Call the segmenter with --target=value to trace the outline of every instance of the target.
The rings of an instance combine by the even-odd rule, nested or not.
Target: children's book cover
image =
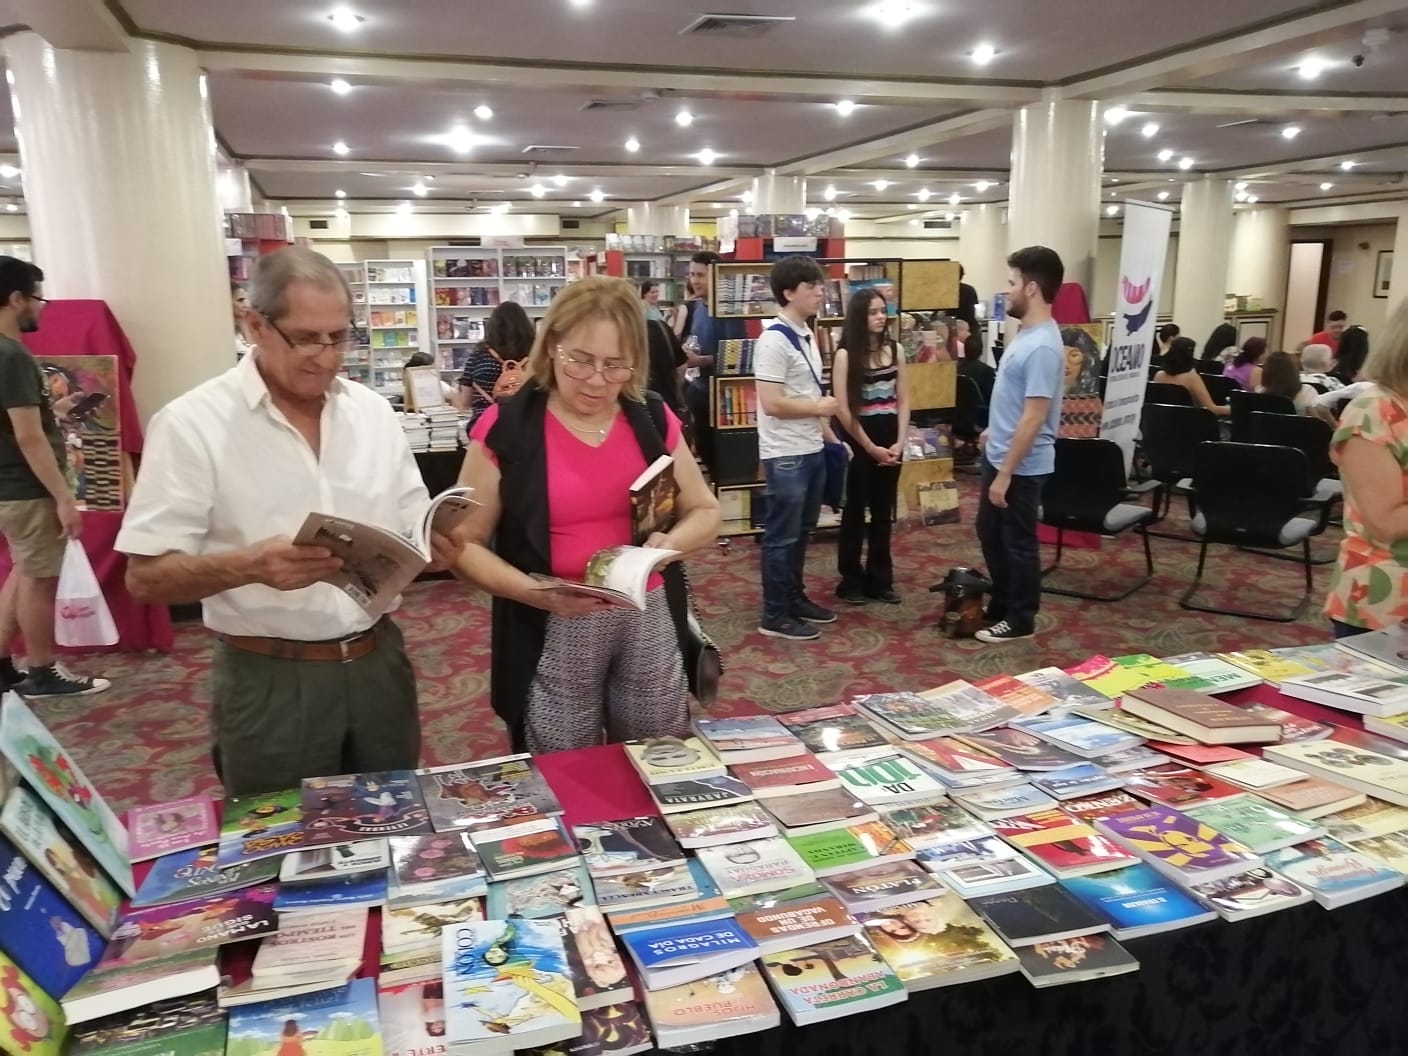
[[[285,854],[303,846],[301,791],[296,789],[251,796],[230,797],[225,801],[216,863],[222,869],[247,862]]]
[[[374,980],[358,979],[341,987],[293,998],[237,1007],[230,1011],[226,1056],[382,1056],[383,1047]]]
[[[8,693],[0,707],[0,751],[78,840],[87,848],[113,881],[129,896],[135,892],[126,831],[106,802],[68,754],[17,694]]]
[[[434,828],[438,832],[450,832],[482,822],[538,814],[553,815],[562,813],[562,806],[529,755],[513,755],[471,764],[422,769],[415,773]]]
[[[9,794],[0,813],[0,828],[35,866],[104,938],[110,935],[118,917],[122,894],[97,864],[85,847],[75,842],[57,822],[51,811],[25,786],[17,785]]]
[[[440,935],[443,929],[452,925],[484,919],[483,901],[478,898],[467,898],[452,902],[384,910],[381,918],[383,954],[397,954],[430,946],[438,946]]]
[[[274,907],[277,885],[269,884],[236,892],[169,905],[136,910],[126,915],[116,929],[103,956],[104,966],[133,966],[185,951],[218,946],[271,933],[277,930],[277,917]]]
[[[344,843],[375,837],[405,836],[432,832],[430,818],[412,771],[390,771],[304,779],[302,789],[304,846],[315,847]]]
[[[218,841],[219,829],[213,802],[207,797],[190,797],[155,805],[131,808],[126,815],[130,858],[134,863],[182,850],[214,844]]]
[[[60,1056],[66,1030],[64,1017],[56,1002],[30,979],[12,960],[0,951],[0,1051],[28,1056]]]
[[[145,908],[220,895],[269,882],[277,878],[280,864],[273,859],[247,863],[227,869],[220,869],[217,864],[217,850],[213,846],[165,854],[154,862],[131,904],[133,908]]]
[[[581,1020],[571,979],[567,975],[565,948],[558,923],[536,920],[484,921],[447,927],[441,934],[448,1035],[451,1043],[488,1042],[515,1048],[547,1042],[579,1036]]]
[[[541,874],[492,883],[488,888],[487,915],[490,919],[505,919],[509,917],[521,917],[540,919],[560,916],[569,909],[594,903],[593,885],[584,868],[579,865]]]
[[[49,996],[58,1001],[99,960],[103,944],[99,935],[8,840],[0,838],[0,948]]]

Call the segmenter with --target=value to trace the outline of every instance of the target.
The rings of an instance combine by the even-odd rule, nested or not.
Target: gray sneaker
[[[110,680],[98,677],[86,677],[74,675],[60,664],[55,663],[45,668],[31,667],[24,681],[13,688],[22,696],[29,699],[94,695],[110,688]]]

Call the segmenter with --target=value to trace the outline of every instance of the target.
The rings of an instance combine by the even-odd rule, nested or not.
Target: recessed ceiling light
[[[992,61],[998,53],[996,48],[992,45],[988,43],[981,43],[974,48],[970,54],[971,59],[976,65],[983,66]]]
[[[950,212],[944,214],[944,218],[946,222],[953,222],[956,218],[956,214]]]
[[[429,188],[422,182],[418,180],[411,188],[412,192],[419,197],[423,197],[427,195]]]
[[[413,205],[409,202],[401,202],[396,208],[397,214],[406,215],[413,212]]]
[[[1244,190],[1237,190],[1234,195],[1234,201],[1239,202],[1244,202],[1248,196]]]
[[[1322,182],[1319,186],[1319,188],[1322,192],[1327,191],[1333,188],[1334,184],[1331,182]]]
[[[911,152],[904,160],[904,164],[909,168],[913,168],[917,166],[921,160],[917,154]]]
[[[1117,215],[1119,211],[1119,206],[1116,204],[1112,204],[1107,206],[1105,211],[1107,216],[1113,217]]]
[[[1116,184],[1120,182],[1118,178],[1112,177],[1110,179],[1111,184],[1112,183],[1116,183]]]
[[[811,206],[804,209],[804,214],[808,221],[814,220],[821,214],[821,210],[817,207]]]
[[[1157,134],[1160,129],[1160,125],[1155,122],[1146,122],[1141,129],[1141,135],[1145,138],[1151,138]]]
[[[6,211],[11,212],[18,212],[19,208],[18,204],[11,202],[6,204]]]
[[[1285,139],[1289,140],[1293,139],[1301,133],[1301,127],[1294,125],[1288,125],[1281,130],[1281,134]]]
[[[592,6],[594,0],[569,0],[569,2],[574,8],[584,9]]]
[[[746,204],[750,204],[753,200],[753,192],[750,190],[744,190],[739,197]]]
[[[1260,200],[1256,195],[1247,195],[1247,202],[1250,204],[1254,204]]]
[[[481,104],[475,108],[473,112],[475,116],[481,120],[490,120],[493,116],[493,111],[489,106]]]
[[[1103,116],[1107,125],[1115,126],[1121,123],[1130,116],[1130,111],[1126,108],[1122,106],[1114,106],[1105,110]]]
[[[509,212],[512,204],[508,202],[503,202],[496,205],[493,211],[496,213],[503,214]]]
[[[848,210],[842,209],[837,212],[837,218],[841,220],[844,223],[850,219],[852,214]]]
[[[910,226],[917,227],[922,226],[922,220],[918,218],[915,218],[910,221],[909,220]]]
[[[0,164],[0,178],[7,179],[12,179],[20,174],[21,169],[9,164]]]
[[[917,196],[921,202],[927,201],[931,196],[931,192],[927,187],[923,187],[917,192]]]
[[[573,201],[569,204],[574,208],[580,208],[582,204],[580,201]]]
[[[639,151],[641,145],[639,141],[636,137],[633,136],[624,143],[624,148],[627,152],[634,153]]]
[[[687,109],[681,109],[675,116],[675,123],[681,127],[688,127],[694,122],[694,115]]]
[[[878,193],[886,190],[891,183],[887,180],[882,178],[873,181],[872,185]]]
[[[1157,156],[1159,161],[1166,162],[1172,159],[1174,151],[1166,148],[1160,151]]]
[[[570,178],[565,174],[560,173],[553,176],[552,180],[555,185],[559,187],[564,187]]]
[[[1234,191],[1245,191],[1248,186],[1248,181],[1239,181],[1234,184]]]
[[[1321,59],[1312,57],[1303,60],[1297,68],[1298,75],[1304,80],[1316,80],[1328,65]]]
[[[1341,161],[1339,168],[1343,171],[1349,171],[1356,167],[1357,162],[1350,160]],[[3,169],[0,169],[0,175],[4,175]]]
[[[824,189],[823,196],[826,201],[834,201],[837,195],[837,192],[834,185],[829,185]]]
[[[733,218],[737,218],[739,214],[738,210],[735,208],[729,208],[728,215]]]
[[[842,99],[833,104],[837,112],[842,116],[848,116],[855,110],[856,106],[854,101],[847,99]]]
[[[363,17],[357,14],[347,7],[342,6],[335,9],[327,15],[328,20],[338,29],[345,32],[356,31],[365,21]]]
[[[341,189],[336,189],[334,193],[336,198],[341,199],[345,199],[346,195],[345,191]]]
[[[717,159],[718,155],[711,148],[706,147],[697,152],[695,156],[702,165],[710,165]]]
[[[1194,159],[1186,156],[1180,159],[1179,164],[1180,170],[1186,171],[1192,168],[1194,164]]]
[[[1165,190],[1158,192],[1156,197],[1161,201],[1165,201],[1170,197],[1170,193]]]
[[[350,150],[349,146],[343,141],[340,140],[335,142],[332,148],[333,152],[340,156],[344,156],[348,154]]]
[[[351,216],[346,208],[340,206],[335,209],[334,215],[336,219],[345,221]]]
[[[836,216],[837,212],[836,208],[833,206],[829,207],[825,210],[825,214],[832,217]]]
[[[529,193],[535,198],[541,199],[546,195],[546,189],[541,183],[535,183],[529,187]]]
[[[458,154],[467,154],[477,145],[485,141],[483,138],[470,131],[467,127],[461,125],[454,128],[443,136],[435,137],[434,141],[442,143]]]
[[[907,203],[906,208],[909,210],[916,210],[920,207],[914,203]]]
[[[594,188],[589,195],[590,200],[595,203],[599,203],[603,201],[605,197],[604,192],[599,188]]]
[[[905,22],[921,13],[919,5],[905,0],[877,0],[869,9],[868,14],[887,29],[897,29]]]
[[[977,192],[981,194],[989,190],[992,185],[991,181],[981,180],[974,185]]]
[[[948,198],[948,203],[953,206],[959,205],[962,200],[962,197],[959,193],[955,192]]]
[[[345,95],[353,89],[349,82],[341,78],[335,78],[329,84],[330,89],[336,94]]]

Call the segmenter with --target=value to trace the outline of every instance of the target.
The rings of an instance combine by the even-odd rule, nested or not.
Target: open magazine
[[[325,581],[345,592],[371,616],[378,618],[390,608],[401,593],[431,561],[431,532],[449,534],[464,521],[476,504],[470,488],[451,488],[435,497],[413,530],[411,539],[388,529],[323,513],[310,513],[294,539],[295,543],[325,547],[343,562],[342,569]]]
[[[617,546],[597,551],[588,561],[582,583],[539,574],[532,575],[538,582],[538,588],[603,599],[621,607],[633,607],[644,612],[649,577],[659,566],[680,555],[680,551],[634,546]]]

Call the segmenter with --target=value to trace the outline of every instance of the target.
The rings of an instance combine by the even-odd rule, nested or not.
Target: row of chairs
[[[1158,383],[1151,381],[1146,386],[1146,402],[1157,402],[1193,406],[1193,399],[1188,390],[1179,385],[1171,383]],[[1212,401],[1219,406],[1228,406],[1230,395],[1245,392],[1235,379],[1217,375],[1201,375]]]

